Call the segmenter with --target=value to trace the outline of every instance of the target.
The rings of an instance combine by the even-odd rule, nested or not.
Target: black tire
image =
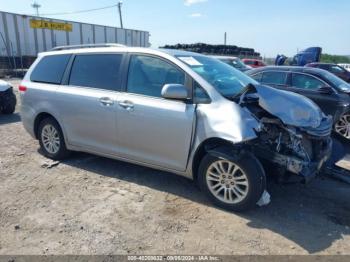
[[[16,105],[16,97],[14,93],[12,92],[10,92],[6,98],[3,106],[1,112],[4,114],[10,114],[14,113]]]
[[[228,159],[220,157],[220,158],[209,154],[205,155],[201,161],[199,168],[198,175],[198,183],[201,190],[214,204],[222,208],[233,211],[243,211],[248,210],[254,208],[261,197],[263,193],[266,188],[266,179],[264,170],[259,160],[249,153],[242,153],[238,156],[234,156],[233,158]],[[236,203],[227,203],[217,198],[210,190],[207,181],[206,177],[208,168],[215,162],[221,160],[226,160],[231,162],[238,166],[245,174],[248,182],[248,187],[246,195],[240,202]]]
[[[39,125],[38,132],[38,138],[42,152],[47,157],[54,160],[61,160],[69,156],[70,152],[66,147],[64,137],[61,129],[59,125],[55,119],[50,117],[42,120]],[[56,129],[57,131],[59,142],[59,146],[57,152],[53,153],[48,151],[44,145],[43,138],[43,128],[49,125],[50,125]]]

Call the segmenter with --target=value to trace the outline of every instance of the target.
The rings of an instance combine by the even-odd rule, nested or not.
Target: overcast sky
[[[149,31],[151,35],[150,41],[153,48],[166,44],[203,42],[213,44],[221,44],[224,40],[224,31],[228,33],[228,44],[254,48],[264,56],[273,58],[278,52],[290,56],[296,53],[297,49],[303,49],[310,46],[321,46],[326,53],[350,55],[350,0],[124,0],[122,6],[124,22],[124,27]],[[101,7],[115,4],[118,0],[36,0],[41,4],[40,13],[45,14],[74,11]],[[117,7],[87,13],[60,15],[50,17],[115,26],[119,26],[119,20]],[[9,1],[1,0],[0,5],[0,10],[9,12],[33,14],[34,10],[30,6],[32,0],[13,0]]]

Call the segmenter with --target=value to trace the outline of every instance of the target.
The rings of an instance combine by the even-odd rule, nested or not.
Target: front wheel
[[[202,160],[199,168],[198,181],[201,189],[216,206],[235,211],[243,211],[255,207],[266,187],[266,180],[264,171],[260,163],[252,154],[244,153],[237,157],[233,160],[229,159],[221,158],[207,154]]]
[[[343,138],[347,140],[350,140],[350,112],[346,112],[348,113],[343,114],[340,119],[336,123],[334,127],[334,131]]]

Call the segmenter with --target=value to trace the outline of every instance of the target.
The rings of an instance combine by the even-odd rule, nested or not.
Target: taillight
[[[19,89],[20,92],[25,92],[27,89],[27,87],[22,85],[20,85],[18,89]]]

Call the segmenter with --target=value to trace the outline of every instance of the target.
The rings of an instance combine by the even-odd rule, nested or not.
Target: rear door
[[[140,54],[133,54],[130,59],[127,81],[125,85],[125,92],[118,98],[117,115],[117,144],[122,156],[140,162],[159,166],[180,171],[184,171],[186,167],[191,142],[193,127],[195,106],[191,103],[186,103],[182,101],[169,100],[161,97],[161,89],[166,84],[185,84],[187,77],[185,73],[175,65],[170,62],[159,57],[151,56]]]
[[[77,146],[107,154],[115,153],[116,139],[116,102],[121,83],[120,70],[123,58],[123,54],[99,54],[79,54],[72,58],[70,72],[66,73],[65,84],[59,87],[57,94],[60,104],[59,109],[64,128],[66,132],[68,143]]]

